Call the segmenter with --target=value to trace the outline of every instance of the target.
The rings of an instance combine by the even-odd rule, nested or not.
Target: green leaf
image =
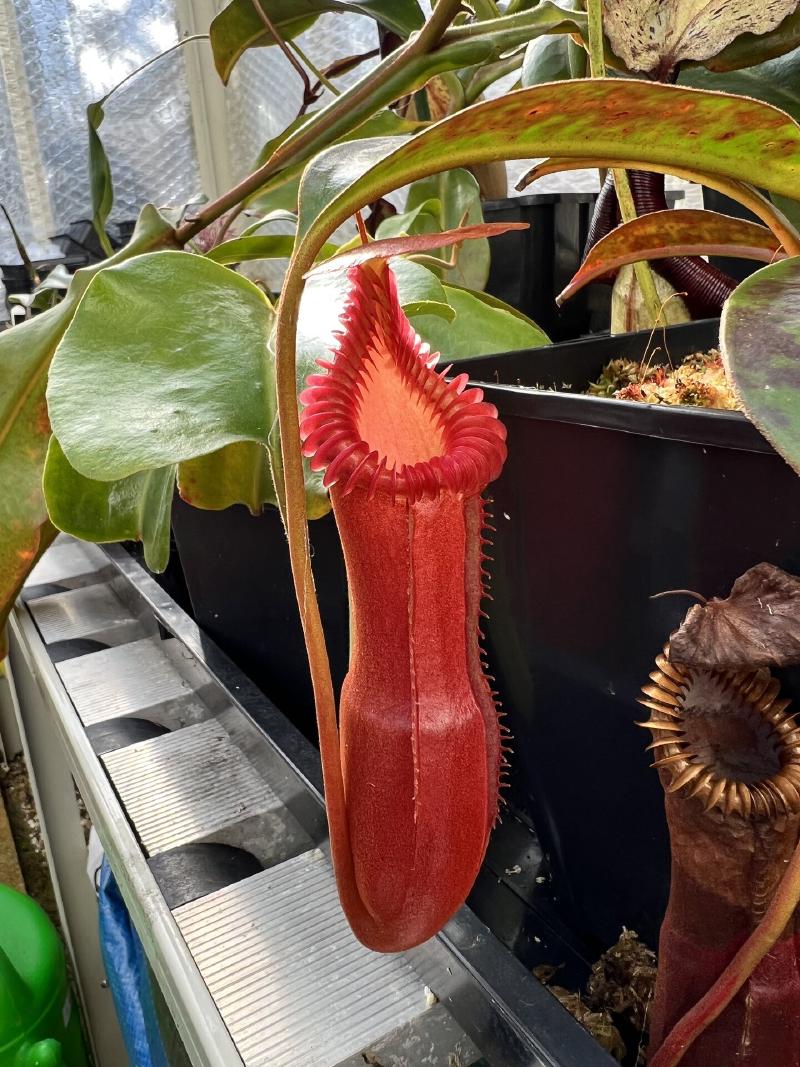
[[[796,229],[800,230],[800,200],[780,196],[776,194],[772,194],[771,199],[775,205],[786,217]]]
[[[463,225],[477,225],[483,222],[483,216],[478,182],[470,172],[460,168],[415,181],[410,187],[407,202],[407,210],[413,210],[416,205],[437,201],[439,206],[438,230],[451,230]],[[473,289],[482,289],[488,279],[490,256],[488,239],[471,240],[459,248],[455,267],[447,271],[447,279],[458,285]],[[434,257],[439,253],[433,250]]]
[[[64,333],[91,278],[106,267],[105,263],[76,273],[63,301],[55,307],[21,325],[0,333],[0,484],[4,488],[0,498],[0,626],[4,621],[15,595],[52,532],[42,491],[42,473],[50,432],[45,393],[48,369],[57,345]],[[138,251],[170,243],[173,228],[149,205],[143,211],[129,246],[117,253],[112,262],[118,262]]]
[[[178,469],[178,487],[181,497],[192,506],[208,510],[221,510],[235,504],[245,504],[254,515],[259,514],[264,503],[277,504],[267,451],[260,442],[242,441],[233,443],[206,455],[181,463]]]
[[[261,290],[245,278],[203,257],[183,252],[163,251],[141,256],[102,271],[89,285],[78,311],[60,343],[50,373],[48,400],[53,430],[72,466],[90,479],[111,480],[200,456],[237,440],[267,440],[274,415],[274,386],[268,347],[274,312]]]
[[[569,49],[569,38],[565,35],[551,35],[534,38],[528,45],[526,49],[521,70],[521,83],[524,88],[548,82],[569,80],[571,76]]]
[[[105,227],[113,205],[113,185],[110,164],[98,131],[104,117],[104,100],[89,104],[86,111],[88,124],[89,164],[90,188],[92,208],[92,221],[99,240],[105,253],[110,256],[113,252]]]
[[[747,414],[761,432],[792,467],[800,474],[800,258],[794,257],[768,266],[753,274],[740,284],[726,303],[722,316],[720,338],[724,363]]]
[[[375,233],[376,239],[380,240],[400,236],[404,234],[413,234],[432,233],[441,228],[440,221],[442,212],[441,203],[437,198],[419,202],[413,209],[398,213],[383,220],[378,227]]]
[[[275,498],[270,475],[264,465],[265,445],[273,465],[281,463],[275,429],[274,360],[269,342],[275,314],[262,292],[248,280],[205,257],[173,251],[143,255],[103,272],[92,282],[60,344],[51,370],[48,394],[53,430],[68,462],[78,475],[93,482],[128,483],[118,493],[143,492],[151,483],[131,478],[181,464],[181,485],[201,508],[242,501],[256,507]],[[65,495],[59,520],[92,540],[107,540],[108,527],[97,510],[67,518],[68,499]],[[318,475],[308,472],[310,514],[322,514],[329,507]],[[97,519],[93,534],[85,516]],[[122,499],[114,489],[111,502]],[[224,484],[213,483],[223,473]]]
[[[354,211],[414,179],[453,167],[504,158],[561,157],[578,160],[595,158],[670,172],[703,171],[731,183],[747,182],[787,196],[795,196],[800,185],[800,127],[785,114],[761,102],[649,82],[614,79],[590,79],[533,87],[478,104],[443,120],[399,145],[393,138],[372,138],[361,143],[357,154],[350,145],[335,146],[317,156],[306,169],[301,186],[299,233],[306,236],[313,228],[314,244],[324,239]]]
[[[398,257],[391,261],[390,268],[395,276],[400,304],[407,316],[418,315],[433,315],[451,322],[455,319],[455,310],[448,304],[444,287],[434,272],[415,262]]]
[[[207,253],[206,257],[214,262],[226,265],[255,260],[282,258],[290,258],[294,247],[295,239],[292,235],[265,235],[236,238],[216,246]],[[325,259],[336,253],[339,246],[333,243],[326,243],[320,254],[320,259]]]
[[[792,116],[795,120],[800,121],[800,49],[789,54],[749,68],[722,73],[714,73],[702,67],[685,68],[679,75],[678,84],[697,88],[737,94],[766,102],[780,108]]]
[[[493,353],[540,347],[549,343],[549,338],[534,322],[502,301],[485,293],[472,291],[445,283],[443,287],[447,302],[455,313],[454,321],[449,323],[425,314],[409,314],[410,321],[422,338],[430,344],[432,350],[440,352],[442,364],[457,360],[466,360]]]
[[[78,473],[68,462],[57,440],[53,436],[47,454],[44,472],[44,488],[51,519],[58,528],[79,538],[101,543],[125,540],[138,540],[143,543],[145,559],[151,570],[158,572],[165,570],[169,559],[171,510],[175,483],[175,466],[170,466],[141,472],[116,481],[94,481]]]
[[[323,12],[353,12],[368,15],[387,28],[405,38],[423,25],[424,17],[416,0],[260,0],[263,9],[284,40],[292,38],[305,31]],[[251,0],[233,0],[213,20],[210,27],[211,42],[216,68],[223,82],[227,83],[233,67],[247,48],[275,45],[274,37],[269,32]]]
[[[675,256],[723,255],[771,262],[779,252],[780,243],[767,227],[748,221],[705,210],[682,209],[651,212],[618,226],[594,245],[587,254],[578,271],[558,298],[558,304],[569,298],[586,285],[627,264]]]

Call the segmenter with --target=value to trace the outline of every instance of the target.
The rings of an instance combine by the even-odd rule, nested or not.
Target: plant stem
[[[326,89],[336,96],[341,95],[341,91],[333,84],[323,71],[319,69],[301,48],[295,40],[287,42],[288,47],[294,51],[299,58],[317,79],[318,84]]]
[[[291,50],[280,34],[277,28],[267,14],[259,0],[251,0],[252,5],[268,32],[283,54],[302,80],[304,88],[303,99],[305,104],[314,97],[310,80],[306,70],[295,54]]]
[[[465,104],[473,104],[490,85],[521,67],[524,59],[524,51],[520,51],[504,58],[495,63],[481,67],[470,80],[465,87]]]
[[[606,75],[602,15],[602,0],[587,0],[590,75],[593,78],[602,78]],[[648,262],[639,261],[634,264],[635,275],[645,303],[655,326],[663,316],[661,304],[657,291],[653,273]],[[613,167],[614,184],[623,221],[627,223],[638,217],[626,170]]]
[[[183,245],[210,223],[257,191],[273,175],[317,148],[326,147],[330,140],[325,137],[341,123],[352,124],[352,116],[359,106],[375,100],[378,89],[403,79],[410,68],[413,76],[413,63],[436,47],[450,22],[461,7],[461,0],[440,0],[423,29],[348,92],[343,93],[283,143],[263,165],[223,195],[205,205],[193,218],[187,220],[176,229],[176,240]],[[398,95],[402,95],[402,87],[398,86]]]
[[[648,1067],[676,1067],[694,1041],[726,1008],[752,975],[759,963],[775,944],[792,919],[800,901],[800,844],[797,845],[771,903],[762,920],[712,986],[696,1005],[678,1021],[655,1054],[648,1062]]]

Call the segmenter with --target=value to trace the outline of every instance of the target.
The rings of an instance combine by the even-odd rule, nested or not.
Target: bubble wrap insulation
[[[4,146],[0,168],[0,194],[34,250],[46,243],[45,237],[90,214],[85,107],[99,98],[137,66],[178,40],[173,0],[1,0],[15,16],[0,33],[16,33],[29,105],[28,116],[20,104],[19,86],[9,85],[7,52],[2,72],[5,91],[0,93],[0,139]],[[144,201],[180,204],[196,196],[200,188],[183,55],[179,51],[164,58],[115,94],[108,104],[101,134],[110,160],[115,187],[114,219],[133,219]],[[32,202],[19,186],[20,159],[37,158],[50,203]],[[14,144],[31,129],[27,119],[32,112],[34,145],[17,152]],[[0,259],[18,259],[6,234],[0,232]]]
[[[247,173],[264,144],[282,130],[295,118],[302,103],[303,85],[300,77],[277,47],[250,49],[239,61],[232,75],[227,96],[228,133],[234,172],[238,178]],[[374,21],[356,14],[324,14],[298,40],[298,45],[319,70],[341,58],[370,51],[378,46],[378,34]],[[347,75],[335,77],[337,88],[346,88],[359,78],[378,61],[374,59],[365,62]],[[332,95],[327,92],[312,106],[316,111],[330,101]],[[311,75],[312,85],[316,79]]]

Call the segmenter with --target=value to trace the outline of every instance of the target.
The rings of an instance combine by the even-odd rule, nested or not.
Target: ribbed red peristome
[[[411,500],[436,497],[443,489],[466,495],[479,493],[499,474],[506,456],[505,431],[494,406],[483,401],[483,391],[466,387],[468,376],[464,373],[448,382],[444,377],[449,368],[437,373],[433,368],[438,359],[417,336],[399,304],[393,275],[382,260],[352,267],[347,274],[352,286],[332,361],[319,361],[328,373],[311,375],[300,399],[304,407],[300,422],[305,455],[311,458],[312,470],[325,470],[325,486],[338,483],[346,493],[359,486],[371,495],[380,490]],[[383,409],[365,428],[364,403],[368,392],[380,390]],[[379,445],[385,433],[399,446],[393,455]]]

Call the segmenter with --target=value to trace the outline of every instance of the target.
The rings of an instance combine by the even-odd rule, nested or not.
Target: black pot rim
[[[522,384],[513,378],[536,366],[537,355],[548,361],[542,369],[542,380],[553,379],[553,355],[559,362],[558,381],[577,371],[576,381],[587,381],[585,354],[599,351],[604,363],[613,346],[648,347],[654,331],[644,330],[615,336],[603,333],[525,350],[516,350],[453,363],[453,372],[468,373],[471,383],[482,389],[488,401],[495,403],[501,414],[542,421],[564,423],[704,446],[773,455],[774,449],[742,412],[684,406],[659,405],[592,396],[579,392]],[[709,335],[718,336],[719,320],[709,319],[668,326],[663,335],[671,338],[678,358],[692,349],[697,340],[707,344]],[[492,381],[492,376],[506,378],[505,382]]]
[[[543,421],[567,423],[594,428],[607,429],[648,437],[655,437],[712,447],[721,447],[750,452],[772,453],[774,449],[742,412],[678,406],[656,405],[513,385],[492,384],[477,380],[473,383],[483,390],[486,399],[496,405],[502,414]]]

